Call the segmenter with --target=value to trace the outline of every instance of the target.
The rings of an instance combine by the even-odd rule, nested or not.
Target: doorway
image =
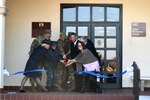
[[[74,32],[76,33],[78,37],[84,36],[90,38],[88,39],[92,40],[102,61],[101,70],[101,74],[108,76],[112,76],[118,74],[122,72],[122,24],[122,5],[116,4],[118,5],[112,4],[94,4],[89,5],[85,4],[61,4],[61,31],[66,32],[67,35],[69,31],[70,32]],[[116,78],[107,78],[109,79],[102,78],[100,83],[103,89],[104,88],[121,88],[122,84],[122,79],[123,78],[120,77]]]

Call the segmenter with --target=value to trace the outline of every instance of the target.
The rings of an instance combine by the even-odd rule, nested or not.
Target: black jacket
[[[100,56],[99,56],[93,43],[91,40],[87,39],[87,41],[86,48],[89,49],[98,60],[99,62],[100,60]]]
[[[70,48],[71,47],[70,55],[71,59],[73,59],[79,54],[78,45],[77,47],[78,41],[78,39],[76,43],[75,46],[73,42],[71,42],[70,46],[71,44]]]
[[[40,45],[41,46],[36,47],[33,51],[33,52],[30,56],[26,64],[25,71],[33,70],[38,69],[38,66],[39,62],[43,61],[47,59],[50,61],[57,62],[60,60],[58,59],[52,55],[53,54],[48,53],[48,49],[45,48]],[[39,76],[38,72],[33,72],[29,73],[24,73],[24,75],[26,75],[30,77],[34,77],[33,78],[39,77]]]

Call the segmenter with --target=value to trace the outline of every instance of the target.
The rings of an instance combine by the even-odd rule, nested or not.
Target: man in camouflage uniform
[[[71,73],[74,71],[71,72],[69,67],[65,67],[65,65],[61,63],[58,63],[58,70],[57,74],[58,80],[58,89],[62,90],[60,89],[64,88],[68,89],[72,87],[73,86],[70,86],[69,78],[70,80],[72,77]],[[66,38],[66,34],[62,32],[61,31],[59,39],[57,40],[58,48],[59,51],[62,56],[62,57],[66,62],[68,58],[69,58],[70,48],[69,42]]]
[[[34,49],[35,48],[40,45],[41,45],[42,41],[45,39],[49,39],[50,40],[51,35],[50,34],[46,32],[43,36],[40,35],[35,38],[32,43],[30,47],[30,50],[28,54],[31,55]],[[30,81],[32,91],[37,91],[36,88],[36,86],[38,86],[35,81],[34,79],[30,78],[29,82]],[[43,68],[43,66],[41,62],[43,61],[39,62],[39,68]],[[42,78],[42,74],[41,72],[41,76]]]

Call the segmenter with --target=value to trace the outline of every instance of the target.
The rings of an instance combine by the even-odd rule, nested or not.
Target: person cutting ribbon
[[[83,65],[84,67],[84,69],[85,71],[98,72],[100,71],[100,66],[97,58],[92,54],[90,50],[86,49],[86,47],[84,43],[80,41],[79,41],[77,45],[79,50],[80,50],[80,52],[74,59],[68,60],[68,61],[66,65],[67,66],[68,66],[74,63],[79,63]],[[98,92],[101,92],[101,90],[97,83],[96,82],[96,77],[93,76],[86,73],[83,73],[82,84],[82,88],[81,92],[94,91],[92,92],[97,91],[97,89],[98,87],[100,91]],[[64,63],[65,63],[65,61],[61,61]],[[91,87],[93,88],[90,88]],[[93,90],[90,90],[91,89]]]
[[[38,69],[38,62],[42,61],[43,60],[47,59],[54,62],[58,62],[60,61],[48,53],[48,50],[51,44],[51,41],[44,39],[46,40],[43,40],[41,45],[37,46],[33,51],[33,52],[30,56],[26,64],[25,71],[33,70]],[[46,87],[44,86],[43,85],[39,77],[40,77],[39,74],[40,76],[39,72],[35,72],[33,73],[24,73],[25,77],[22,79],[21,86],[19,90],[19,92],[25,92],[24,89],[23,89],[26,82],[29,78],[31,78],[35,79],[35,80],[39,86],[44,90],[42,91],[48,91]]]

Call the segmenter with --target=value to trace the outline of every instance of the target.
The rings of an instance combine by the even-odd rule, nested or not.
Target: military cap
[[[51,30],[50,29],[46,29],[45,32],[49,34],[51,34]]]
[[[52,41],[51,47],[52,46],[57,46],[57,42],[56,41]]]
[[[45,44],[52,45],[52,42],[50,40],[46,39],[45,38],[42,42],[42,44]]]
[[[62,37],[66,37],[66,34],[64,32],[60,32],[60,36]]]

